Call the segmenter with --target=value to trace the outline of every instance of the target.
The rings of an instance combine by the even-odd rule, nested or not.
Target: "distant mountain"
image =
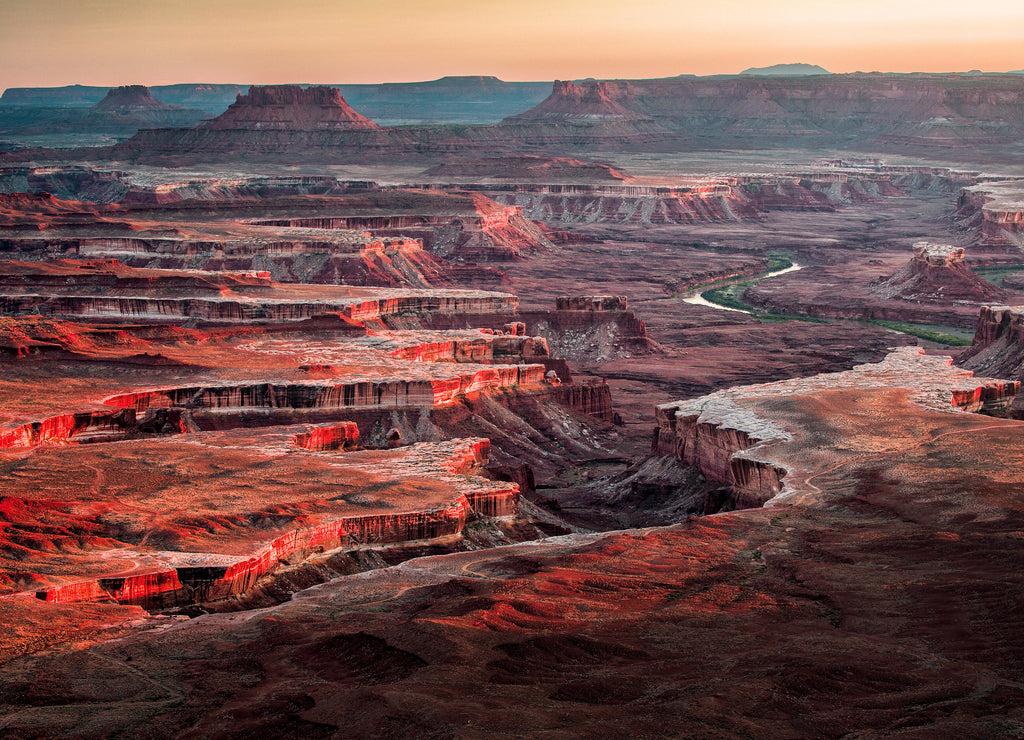
[[[796,76],[825,75],[830,74],[828,71],[820,66],[803,63],[793,63],[789,64],[778,64],[766,67],[759,67],[749,68],[739,73],[743,75],[772,76]]]
[[[92,108],[96,111],[116,111],[123,112],[141,110],[148,110],[169,109],[171,106],[153,97],[148,87],[141,85],[129,85],[111,89],[105,97]]]
[[[109,91],[109,87],[70,85],[59,87],[37,88],[7,88],[0,97],[0,107],[91,107],[102,101]],[[159,100],[171,105],[202,110],[211,117],[221,113],[241,94],[248,90],[249,85],[226,84],[171,84],[151,87],[151,94]]]
[[[264,130],[311,131],[338,130],[374,130],[380,128],[376,123],[353,110],[342,96],[337,88],[325,86],[303,88],[297,85],[276,85],[272,86],[251,86],[247,94],[239,94],[235,102],[220,116],[202,124],[202,128],[213,130],[236,130],[241,131]]]
[[[129,85],[108,89],[107,95],[88,108],[81,107],[80,101],[89,99],[93,96],[92,88],[72,86],[48,89],[16,89],[10,97],[23,105],[0,105],[0,135],[15,141],[46,141],[58,147],[74,146],[81,135],[102,139],[130,137],[141,128],[193,126],[206,117],[206,112],[200,109],[172,106],[152,96],[148,87],[141,85]],[[54,105],[62,100],[68,105]]]

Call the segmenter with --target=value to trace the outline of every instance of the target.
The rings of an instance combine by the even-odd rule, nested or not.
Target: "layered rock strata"
[[[148,551],[144,545],[128,543],[135,566],[130,572],[110,574],[88,580],[75,580],[71,572],[53,577],[66,582],[38,592],[37,598],[52,603],[113,600],[125,604],[138,604],[151,609],[225,598],[250,590],[257,580],[283,565],[338,547],[427,539],[459,534],[470,516],[510,516],[517,511],[518,487],[513,483],[488,481],[471,474],[488,463],[489,441],[474,439],[432,444],[422,444],[386,453],[349,453],[344,462],[306,458],[305,469],[321,468],[320,474],[337,485],[347,476],[375,479],[377,489],[390,488],[392,501],[321,507],[315,515],[296,517],[282,511],[275,515],[257,511],[248,516],[268,520],[261,525],[260,538],[281,531],[264,545],[248,552],[243,541],[191,534],[186,546],[207,549],[185,551],[180,546]],[[195,524],[212,515],[225,524],[243,513],[235,497],[215,506],[216,514],[195,507],[190,514]],[[402,477],[432,478],[431,492],[421,489],[419,502],[397,495]],[[187,516],[175,518],[171,512],[158,509],[170,501],[144,503],[169,528],[194,526]],[[263,455],[281,456],[276,446],[281,435],[271,434],[260,441]],[[232,477],[245,478],[244,468],[222,472],[215,486],[227,492]],[[323,484],[304,484],[294,481],[300,491],[287,498],[301,502],[302,489],[315,496]],[[278,474],[284,476],[293,465],[284,465],[281,459]],[[294,529],[275,521],[305,523]],[[211,439],[208,450],[216,452],[219,440]],[[197,460],[209,455],[200,445]],[[359,508],[379,509],[373,513],[359,513]],[[53,464],[60,466],[65,462],[58,458]]]
[[[66,262],[56,266],[33,263],[5,263],[0,266],[0,312],[9,315],[47,314],[57,316],[144,321],[178,321],[188,318],[219,322],[260,321],[299,321],[332,313],[354,323],[378,322],[395,315],[468,312],[475,313],[509,314],[515,311],[517,300],[509,295],[483,291],[371,289],[344,286],[322,287],[273,285],[266,274],[164,271],[129,268],[116,261]],[[93,280],[108,288],[101,293],[89,286]]]
[[[298,434],[292,439],[295,445],[304,449],[318,451],[331,451],[341,449],[349,449],[358,445],[359,435],[358,427],[353,422],[344,422],[336,425],[316,427],[309,431]]]
[[[295,131],[378,130],[379,126],[369,119],[354,111],[341,95],[337,88],[322,86],[303,88],[291,85],[252,86],[246,94],[239,94],[236,100],[222,115],[200,126],[211,131],[231,130],[244,131],[279,130]]]
[[[556,310],[552,312],[522,311],[527,333],[544,337],[555,356],[578,361],[649,353],[652,346],[648,336],[645,322],[629,309],[626,296],[556,296]]]
[[[956,364],[972,371],[1024,380],[1024,306],[996,306],[982,307],[979,315],[975,334],[971,346],[956,358]]]
[[[642,115],[625,106],[636,97],[631,82],[586,80],[578,84],[571,81],[555,80],[550,96],[535,107],[524,113],[505,119],[504,123],[519,123],[525,121],[565,120],[582,121],[630,121],[644,119]]]
[[[572,435],[613,418],[608,385],[550,378],[548,344],[515,319],[516,298],[507,294],[425,289],[415,291],[277,284],[264,271],[244,274],[128,268],[117,260],[5,263],[0,269],[0,292],[8,309],[38,299],[34,314],[0,318],[0,345],[6,361],[0,384],[0,532],[1,591],[34,590],[44,603],[113,602],[159,609],[239,596],[279,569],[344,548],[427,541],[409,548],[470,548],[473,533],[463,539],[464,526],[479,518],[504,520],[482,525],[499,538],[533,526],[518,520],[518,480],[529,481],[533,472],[517,457],[522,449],[544,458],[537,445],[549,435],[570,450],[589,449],[594,440],[572,440]],[[199,305],[206,301],[257,305],[262,312],[227,315],[212,324],[137,320],[145,306]],[[462,311],[491,318],[502,329],[386,329],[385,322],[425,321],[435,314],[453,324]],[[105,323],[72,322],[40,314],[59,306],[110,306]],[[480,477],[490,462],[491,442],[480,431],[499,441],[494,468],[511,471],[499,480]],[[256,322],[269,309],[278,320]]]
[[[121,112],[126,112],[141,109],[169,109],[171,106],[153,97],[148,87],[141,85],[129,85],[110,89],[105,97],[93,106],[93,110],[105,110]]]

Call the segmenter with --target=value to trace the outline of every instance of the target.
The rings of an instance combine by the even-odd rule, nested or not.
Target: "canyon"
[[[13,737],[969,737],[1018,737],[1024,730],[1021,630],[1024,518],[1020,497],[1024,424],[1024,205],[1020,75],[754,75],[514,84],[482,76],[394,86],[131,86],[109,89],[7,90],[0,110],[49,102],[133,111],[189,104],[207,112],[194,126],[148,129],[104,148],[16,148],[0,155],[0,731]]]

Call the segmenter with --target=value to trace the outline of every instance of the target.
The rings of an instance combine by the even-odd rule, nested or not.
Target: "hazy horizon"
[[[820,66],[832,72],[1004,72],[1024,69],[1024,49],[1019,38],[1024,6],[1007,0],[986,3],[984,14],[959,2],[865,0],[855,6],[825,7],[811,0],[784,0],[771,4],[726,0],[709,7],[702,3],[640,0],[628,6],[611,0],[523,0],[514,6],[487,0],[439,0],[429,5],[401,0],[380,0],[372,6],[350,0],[294,0],[285,7],[273,0],[169,0],[158,5],[114,0],[38,0],[32,4],[0,0],[5,22],[0,27],[0,88],[90,85],[219,83],[224,84],[367,84],[428,81],[448,76],[494,76],[506,81],[542,81],[585,78],[628,79],[739,73],[748,68],[800,62]]]

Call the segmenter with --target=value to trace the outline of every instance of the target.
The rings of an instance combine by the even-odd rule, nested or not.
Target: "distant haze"
[[[372,82],[426,80],[449,75],[486,74],[509,80],[658,77],[685,74],[730,74],[798,59],[836,72],[869,71],[1009,71],[1024,67],[1024,4],[1016,0],[990,0],[984,4],[942,0],[862,0],[856,3],[830,3],[817,0],[777,0],[769,4],[741,0],[634,0],[520,0],[514,4],[489,0],[288,0],[161,0],[152,3],[135,0],[0,0],[0,86],[160,84],[180,82]]]

